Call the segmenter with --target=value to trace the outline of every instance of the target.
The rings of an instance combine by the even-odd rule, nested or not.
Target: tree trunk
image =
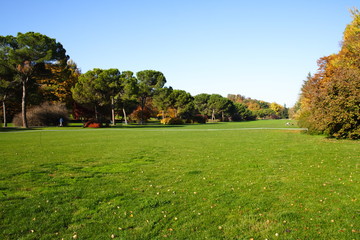
[[[26,93],[26,84],[28,80],[28,77],[25,77],[27,78],[22,81],[23,84],[22,89],[22,116],[23,128],[28,128],[28,126],[26,114],[26,102],[27,98]]]
[[[114,97],[111,97],[111,104],[112,118],[112,125],[115,126],[116,125],[115,118],[115,108],[114,101]]]
[[[212,121],[216,120],[215,119],[215,109],[213,109],[212,114]]]
[[[141,108],[140,119],[141,117],[140,121],[140,125],[143,125],[144,123],[144,119],[143,121],[144,116],[143,112],[145,108],[146,101],[146,97],[142,97],[141,100]]]
[[[97,106],[95,105],[94,109],[95,113],[95,117],[96,121],[98,121],[98,117]]]
[[[224,122],[224,112],[222,110],[222,122]]]
[[[127,117],[125,109],[124,108],[122,109],[123,111],[125,123],[127,125],[128,124],[127,119]]]
[[[5,94],[3,101],[2,106],[3,104],[3,127],[7,127],[7,123],[6,112],[6,106],[5,102],[6,96]]]

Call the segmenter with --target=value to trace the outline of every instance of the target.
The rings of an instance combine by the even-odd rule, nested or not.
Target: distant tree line
[[[256,119],[285,119],[289,117],[289,112],[288,114],[289,109],[285,105],[283,106],[275,102],[271,103],[260,100],[255,99],[247,98],[244,96],[240,95],[228,94],[228,98],[233,102],[236,104],[239,109],[249,110],[251,114],[255,116]]]
[[[62,45],[54,39],[39,33],[29,32],[27,33],[20,33],[16,36],[0,36],[0,93],[2,117],[4,126],[14,118],[17,124],[27,128],[29,110],[36,109],[29,114],[33,116],[40,116],[44,120],[30,121],[31,125],[42,122],[47,122],[43,118],[55,119],[62,115],[64,108],[68,109],[74,119],[85,121],[92,119],[97,122],[110,122],[115,125],[117,121],[145,123],[151,117],[159,118],[163,124],[178,124],[186,122],[225,121],[245,121],[259,119],[265,119],[288,118],[287,108],[278,104],[256,100],[239,95],[233,95],[229,94],[227,98],[217,94],[200,94],[193,96],[188,92],[164,86],[167,82],[163,73],[153,70],[140,71],[135,74],[130,71],[120,72],[117,68],[107,69],[96,68],[85,73],[81,73],[75,62],[70,59]],[[52,118],[47,114],[53,112]],[[63,108],[59,108],[59,104],[63,104]],[[50,107],[57,104],[55,108]]]
[[[310,133],[317,133],[326,134],[331,137],[355,139],[360,139],[360,13],[356,8],[351,11],[353,16],[353,20],[345,29],[340,51],[336,54],[320,58],[318,61],[318,71],[313,75],[309,74],[302,87],[300,99],[291,111],[291,115],[299,120],[300,126],[308,128]]]

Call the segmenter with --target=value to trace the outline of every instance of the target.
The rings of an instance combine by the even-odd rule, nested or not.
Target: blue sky
[[[45,0],[28,1],[20,0],[16,1],[4,0],[1,3],[2,13],[0,17],[0,35],[15,35],[19,32],[39,32],[55,39],[63,44],[68,54],[78,65],[83,73],[94,68],[117,68],[121,71],[129,70],[134,72],[151,69],[163,72],[167,79],[167,86],[188,91],[193,95],[201,93],[238,94],[257,99],[292,106],[297,100],[303,81],[309,72],[314,73],[317,68],[316,61],[321,57],[338,52],[344,29],[352,20],[351,15],[348,10],[353,7],[360,7],[359,0],[314,0],[292,1],[274,0],[270,1],[260,0],[249,1],[237,0],[113,0],[94,1],[74,0],[53,1]]]

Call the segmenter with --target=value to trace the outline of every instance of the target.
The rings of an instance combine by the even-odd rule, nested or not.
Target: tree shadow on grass
[[[111,126],[110,128],[124,129],[124,128],[128,129],[137,128],[174,128],[183,127],[186,125],[163,125],[151,124],[147,125],[147,124],[142,125],[136,124],[130,124],[128,125],[121,125]]]
[[[18,132],[27,131],[32,130],[30,131],[36,130],[40,130],[42,129],[34,128],[25,128],[9,127],[2,127],[1,129],[0,127],[0,132]]]

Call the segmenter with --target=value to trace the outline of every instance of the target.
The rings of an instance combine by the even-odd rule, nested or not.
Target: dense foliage
[[[237,108],[240,113],[240,116],[233,116],[235,117],[239,117],[243,120],[266,119],[283,119],[288,118],[288,109],[285,105],[283,106],[276,103],[275,102],[271,103],[255,99],[247,98],[245,96],[239,95],[229,94],[228,97],[229,99],[237,104]]]
[[[17,37],[11,36],[0,36],[0,75],[2,86],[9,87],[9,86],[3,82],[17,82],[21,84],[22,88],[21,109],[22,107],[22,126],[26,128],[28,127],[26,114],[29,86],[34,85],[37,80],[40,81],[48,79],[56,79],[54,72],[59,73],[65,68],[68,58],[66,51],[60,43],[53,39],[39,33],[29,32],[27,33],[18,33]],[[52,71],[53,68],[58,68],[58,70]]]
[[[336,54],[321,58],[318,62],[319,69],[315,75],[309,75],[302,88],[300,103],[301,104],[298,115],[300,125],[309,128],[309,131],[315,133],[324,133],[332,137],[341,138],[360,139],[360,14],[358,10],[352,10],[353,20],[346,28],[344,34],[341,50]]]
[[[32,126],[36,123],[32,120],[28,123],[27,108],[40,105],[45,102],[52,103],[63,103],[72,114],[72,118],[86,122],[90,120],[102,123],[111,123],[115,125],[117,121],[129,121],[143,123],[152,117],[158,117],[165,124],[192,123],[203,123],[209,120],[214,121],[243,121],[259,119],[270,119],[287,118],[287,108],[275,103],[270,103],[245,97],[240,95],[229,95],[225,97],[218,94],[210,94],[204,93],[193,96],[186,91],[164,86],[167,81],[163,73],[155,70],[145,70],[134,73],[130,71],[120,72],[117,68],[105,69],[95,68],[82,74],[75,63],[65,54],[65,50],[61,44],[55,40],[39,33],[28,32],[24,34],[20,33],[16,36],[1,36],[0,41],[0,98],[2,102],[2,113],[4,125],[18,113],[22,112],[21,119],[23,127]],[[17,115],[15,124],[19,125],[19,115]]]

